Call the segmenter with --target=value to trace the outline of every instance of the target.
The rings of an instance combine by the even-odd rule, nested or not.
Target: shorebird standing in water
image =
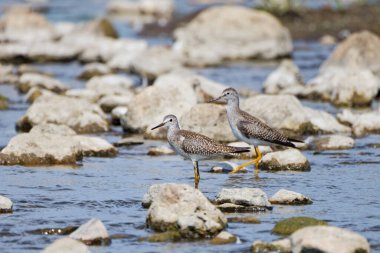
[[[287,137],[275,129],[270,127],[259,119],[240,109],[239,106],[239,96],[236,90],[232,88],[228,88],[223,91],[221,96],[208,102],[214,102],[219,101],[227,103],[226,108],[228,120],[234,136],[238,139],[254,146],[256,154],[256,159],[239,166],[230,173],[231,174],[235,173],[246,166],[255,163],[256,171],[255,169],[256,177],[258,174],[258,164],[262,157],[262,155],[257,145],[280,145],[290,147],[296,147],[293,142],[303,143],[301,141]]]
[[[198,161],[211,159],[229,154],[236,154],[244,152],[249,152],[250,148],[234,147],[221,144],[212,139],[200,134],[193,132],[185,130],[181,130],[176,116],[172,115],[168,115],[164,117],[164,118],[162,123],[151,129],[152,130],[164,126],[168,128],[167,137],[168,141],[170,145],[176,152],[176,153],[193,162],[194,169],[195,183],[195,187],[197,190],[200,178],[198,165]]]

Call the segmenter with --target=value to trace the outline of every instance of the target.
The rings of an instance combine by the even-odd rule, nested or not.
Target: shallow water
[[[260,179],[256,180],[253,173],[234,175],[208,173],[209,168],[218,161],[201,162],[200,190],[211,199],[224,187],[259,187],[270,196],[280,189],[285,188],[300,192],[312,198],[315,203],[307,206],[285,207],[277,206],[270,212],[253,215],[261,219],[261,224],[247,224],[229,223],[228,231],[238,236],[243,243],[220,246],[211,245],[206,241],[182,243],[153,243],[139,242],[138,238],[148,235],[152,232],[144,228],[147,210],[141,207],[142,196],[152,184],[171,182],[193,184],[192,164],[178,156],[167,156],[153,157],[145,155],[150,146],[167,144],[159,141],[147,141],[142,145],[126,147],[120,147],[118,156],[114,158],[84,158],[77,167],[49,167],[27,168],[19,166],[0,167],[0,194],[10,197],[14,203],[14,213],[7,215],[0,215],[0,252],[38,252],[59,236],[30,234],[30,231],[40,228],[73,226],[82,224],[92,217],[96,217],[102,220],[111,235],[123,234],[127,237],[123,239],[113,239],[111,246],[91,247],[91,252],[167,252],[248,252],[252,242],[256,240],[270,241],[279,238],[270,232],[276,222],[284,218],[295,216],[310,216],[328,221],[332,225],[347,228],[363,235],[368,239],[374,252],[380,252],[380,174],[380,149],[372,147],[371,144],[380,143],[380,135],[372,135],[357,140],[353,150],[320,152],[305,151],[312,168],[310,172],[260,172]],[[244,87],[260,91],[262,82],[279,63],[238,62],[216,67],[195,70],[210,78],[235,87]],[[331,51],[331,47],[322,47],[317,42],[295,41],[294,60],[300,67],[305,80],[309,80],[318,72],[318,68]],[[0,85],[0,93],[10,98],[11,103],[10,110],[0,112],[0,147],[4,147],[15,133],[14,127],[17,120],[29,106],[12,86]],[[47,15],[53,20],[79,20],[98,15],[105,1],[99,1],[91,12],[86,8],[79,8],[73,12],[62,14],[62,10],[71,6],[74,1],[51,1],[52,5]],[[36,66],[52,73],[71,87],[79,88],[84,86],[84,82],[74,79],[82,67],[76,62],[68,64],[45,64]],[[306,101],[302,101],[305,105],[335,113],[340,110],[328,104]],[[116,142],[122,135],[121,127],[115,127],[113,132],[101,136],[112,142]],[[119,25],[122,36],[130,36],[131,30]],[[153,43],[160,43],[171,39],[170,38],[148,38]],[[184,6],[183,13],[188,10]]]

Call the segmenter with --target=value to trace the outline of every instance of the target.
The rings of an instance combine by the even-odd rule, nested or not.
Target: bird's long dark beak
[[[160,124],[152,128],[151,130],[153,130],[163,126],[164,124],[165,123],[160,123]]]
[[[222,98],[224,96],[220,96],[218,97],[207,102],[207,103],[211,103],[216,102]]]

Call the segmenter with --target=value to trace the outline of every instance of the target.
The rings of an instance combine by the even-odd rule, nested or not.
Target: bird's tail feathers
[[[304,141],[296,139],[290,138],[288,138],[288,141],[293,142],[300,143],[304,143]]]

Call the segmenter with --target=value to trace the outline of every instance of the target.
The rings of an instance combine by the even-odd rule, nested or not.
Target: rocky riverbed
[[[380,39],[375,33],[364,31],[353,34],[336,46],[313,41],[294,40],[290,31],[271,14],[240,6],[211,7],[169,35],[149,37],[138,35],[143,24],[165,24],[174,16],[195,12],[206,5],[185,4],[181,1],[148,0],[127,4],[110,1],[100,4],[89,1],[93,9],[81,5],[72,12],[63,13],[76,5],[68,0],[65,5],[47,2],[32,3],[32,7],[7,9],[0,19],[0,129],[3,133],[0,137],[0,242],[3,252],[58,251],[73,247],[79,252],[162,252],[170,250],[177,252],[213,252],[260,251],[280,245],[283,252],[300,252],[305,247],[328,252],[359,250],[380,252],[379,230],[379,146],[380,140],[378,91],[380,86],[378,50]],[[242,108],[292,137],[305,139],[305,145],[299,145],[300,151],[262,148],[263,154],[258,179],[253,173],[253,165],[232,176],[226,173],[247,159],[256,157],[254,151],[241,157],[227,157],[229,164],[216,160],[201,163],[200,191],[192,189],[193,175],[191,163],[172,153],[165,140],[165,131],[151,132],[150,128],[160,122],[165,114],[176,113],[184,128],[200,132],[217,140],[239,146],[229,129],[223,106],[204,103],[229,86],[236,87],[242,96]],[[275,227],[289,231],[283,240]],[[331,235],[331,241],[324,241],[325,235]]]

